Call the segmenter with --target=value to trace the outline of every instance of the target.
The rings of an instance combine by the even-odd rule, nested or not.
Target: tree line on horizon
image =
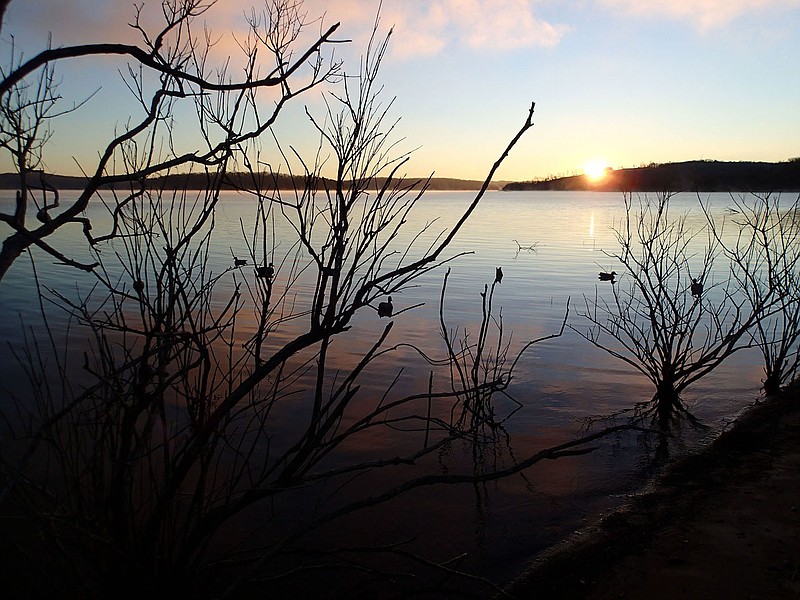
[[[642,167],[618,169],[609,169],[604,177],[595,181],[584,175],[578,175],[523,182],[508,183],[503,187],[503,191],[604,191],[637,192],[685,191],[690,192],[779,192],[800,191],[800,158],[794,158],[784,162],[726,161],[700,160],[659,164],[652,164]]]
[[[180,173],[151,177],[149,181],[151,186],[166,190],[201,190],[207,188],[208,180],[205,173]],[[415,188],[436,191],[470,191],[479,190],[484,183],[483,181],[441,177],[429,177],[413,178],[405,177],[406,181],[413,182]],[[65,190],[83,190],[87,186],[88,177],[51,174],[37,172],[28,174],[29,180],[39,188]],[[303,176],[280,173],[262,173],[258,175],[262,181],[258,185],[266,183],[275,189],[292,190],[303,184]],[[251,190],[257,187],[253,180],[253,173],[243,171],[226,173],[220,189],[235,190]],[[0,173],[0,189],[19,189],[19,173]],[[336,185],[336,178],[320,177],[317,181],[318,189],[333,189]],[[508,182],[501,181],[490,182],[488,189],[499,190]],[[374,180],[379,187],[386,183],[386,177],[379,177]]]
[[[584,175],[573,175],[518,182],[493,181],[488,189],[507,191],[601,191],[638,192],[661,191],[718,192],[781,192],[800,191],[800,157],[781,162],[697,160],[672,163],[652,163],[645,166],[619,169],[608,169],[606,176],[600,180],[593,180]],[[150,178],[152,185],[166,190],[203,189],[208,185],[205,173],[177,173]],[[416,180],[415,186],[434,191],[466,191],[479,189],[484,181],[443,177],[405,178],[407,182]],[[31,174],[40,186],[66,190],[80,190],[86,187],[87,177],[39,173]],[[254,189],[253,172],[227,172],[221,189]],[[298,176],[281,173],[264,173],[261,177],[270,179],[270,184],[277,189],[293,190],[299,185]],[[16,173],[0,173],[0,189],[18,189],[20,176]],[[318,181],[320,189],[336,187],[335,178],[320,177]],[[376,183],[381,186],[386,179],[376,178]]]

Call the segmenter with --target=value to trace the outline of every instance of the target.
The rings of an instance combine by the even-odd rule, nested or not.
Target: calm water
[[[612,226],[619,225],[624,214],[621,194],[557,192],[509,193],[489,193],[450,248],[451,254],[469,253],[452,262],[445,313],[450,327],[475,327],[480,317],[480,291],[493,280],[496,266],[502,266],[505,276],[495,292],[494,306],[501,309],[506,332],[513,332],[512,355],[528,340],[558,331],[571,298],[570,324],[583,325],[575,310],[585,295],[610,294],[610,287],[597,280],[598,271],[622,270],[604,251],[616,251]],[[559,460],[538,466],[517,477],[489,486],[422,490],[375,512],[371,520],[350,524],[348,531],[356,538],[376,529],[403,537],[415,537],[423,548],[440,556],[468,551],[468,562],[488,576],[503,578],[513,575],[533,553],[579,525],[592,514],[614,505],[651,473],[648,457],[636,435],[608,441],[594,455]],[[499,458],[509,464],[511,452],[518,460],[548,445],[570,439],[582,431],[590,417],[604,417],[627,409],[653,395],[648,382],[627,366],[596,349],[567,329],[561,337],[531,348],[520,361],[510,392],[524,406],[506,423],[510,439]],[[759,354],[743,351],[684,393],[684,400],[711,429],[705,432],[687,431],[678,448],[691,448],[706,441],[757,396],[762,373]],[[423,302],[423,306],[397,316],[388,344],[414,343],[436,356],[444,356],[438,333],[438,304],[444,269],[422,277],[415,287],[394,295],[395,310]],[[20,349],[21,324],[35,329],[40,317],[28,255],[19,259],[0,286],[0,338]],[[246,256],[238,219],[252,220],[252,205],[232,194],[225,196],[217,215],[217,236],[210,260],[219,273],[231,263],[231,252]],[[433,220],[432,235],[452,225],[473,197],[470,193],[432,192],[424,196],[407,227],[408,236]],[[92,279],[34,252],[37,270],[44,284],[66,294],[89,289]],[[337,346],[335,359],[345,365],[375,338],[386,323],[367,310],[354,321],[351,342]],[[387,373],[364,383],[378,391],[402,363],[407,367],[398,391],[420,390],[427,379],[427,368],[410,353],[402,352],[385,366]],[[0,348],[0,380],[19,393],[22,378],[7,343]],[[699,228],[706,222],[695,194],[682,194],[672,198],[674,214],[690,210],[690,221]],[[56,246],[77,258],[88,256],[79,237],[61,234]],[[731,203],[727,194],[703,195],[719,218]],[[369,456],[388,441],[376,438],[344,451]],[[107,219],[101,206],[91,208],[97,231]],[[55,329],[66,327],[66,319],[49,307]],[[3,206],[13,198],[13,193],[2,192]],[[241,274],[252,278],[251,268]]]

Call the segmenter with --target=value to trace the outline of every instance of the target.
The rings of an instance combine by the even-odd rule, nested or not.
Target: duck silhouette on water
[[[613,272],[600,272],[598,278],[599,280],[604,281],[610,281],[612,284],[615,283],[615,278],[617,274],[615,271],[611,271]]]
[[[501,283],[503,278],[503,272],[501,267],[496,267],[495,283]]]
[[[269,265],[263,265],[256,268],[256,275],[257,277],[266,279],[268,282],[271,281],[274,275],[274,268],[273,263],[270,262]]]
[[[392,317],[393,312],[392,296],[388,296],[388,301],[379,303],[377,311],[379,317]]]

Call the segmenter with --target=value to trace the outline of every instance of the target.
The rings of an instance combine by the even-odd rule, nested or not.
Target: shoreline
[[[766,598],[775,599],[800,597],[800,386],[776,396],[756,402],[710,445],[696,454],[680,458],[619,509],[599,516],[595,523],[573,534],[533,558],[525,570],[504,588],[512,598],[608,600],[614,598]]]

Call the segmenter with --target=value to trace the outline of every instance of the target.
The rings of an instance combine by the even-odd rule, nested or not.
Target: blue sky
[[[583,164],[596,157],[617,168],[694,159],[778,161],[800,156],[800,34],[800,0],[383,0],[381,29],[394,28],[389,54],[381,69],[386,98],[396,97],[391,116],[400,118],[401,150],[414,150],[408,174],[480,179],[522,123],[531,101],[536,101],[535,126],[519,144],[498,175],[498,179],[521,180],[581,172]],[[49,171],[76,174],[76,162],[90,167],[98,149],[135,108],[130,106],[112,61],[82,61],[61,65],[62,92],[67,103],[99,88],[99,93],[77,113],[56,124],[47,161]],[[12,34],[28,55],[45,44],[51,30],[54,45],[130,38],[131,0],[12,0],[0,37],[0,59],[7,65]],[[354,40],[336,49],[350,72],[355,70],[379,6],[374,0],[305,0],[308,16],[325,15],[326,24],[341,21],[340,37]],[[206,19],[220,36],[243,25],[241,15],[251,1],[221,0]],[[281,138],[305,150],[316,142],[299,111],[287,115],[277,130]],[[313,112],[320,108],[319,91],[303,100]],[[229,32],[219,49],[233,48]],[[1,157],[0,170],[11,170],[7,158]],[[147,2],[145,9],[159,8],[161,2]]]

